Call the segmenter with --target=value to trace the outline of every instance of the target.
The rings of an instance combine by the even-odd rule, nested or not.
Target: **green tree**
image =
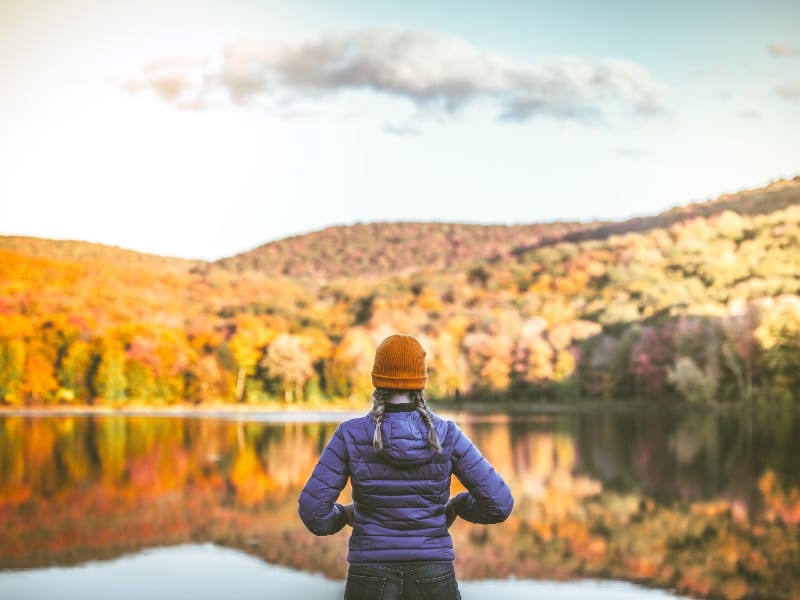
[[[674,366],[669,368],[667,372],[667,379],[678,391],[683,397],[691,402],[702,402],[711,403],[715,401],[719,383],[718,374],[707,365],[703,370],[690,357],[682,356],[677,359]]]
[[[125,374],[125,354],[121,344],[117,340],[107,339],[101,343],[99,361],[92,380],[92,386],[97,397],[106,403],[117,403],[123,401],[126,397],[127,382]]]
[[[229,343],[233,359],[237,369],[237,377],[235,394],[237,402],[244,402],[246,393],[246,378],[254,375],[257,366],[262,356],[263,349],[274,336],[274,332],[266,327],[257,319],[248,315],[240,315],[237,321],[236,330]]]
[[[92,361],[92,352],[89,343],[77,338],[70,343],[60,361],[56,372],[56,376],[60,386],[62,399],[69,401],[82,401],[87,402],[90,398],[89,377]]]
[[[800,394],[800,297],[790,296],[781,299],[763,313],[762,321],[754,334],[763,351],[763,361],[768,371],[771,390],[776,397],[784,399],[797,399]]]
[[[26,353],[24,343],[18,339],[0,339],[0,400],[10,404],[18,404],[21,400],[19,393],[23,380]]]

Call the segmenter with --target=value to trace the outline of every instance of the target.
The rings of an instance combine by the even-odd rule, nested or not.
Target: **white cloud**
[[[772,56],[777,57],[800,56],[800,47],[793,46],[783,43],[773,43],[768,46],[767,49]]]
[[[144,67],[139,75],[127,82],[125,87],[132,91],[137,91],[149,89],[166,101],[182,107],[198,107],[206,104],[205,93],[208,61],[206,57],[195,55],[173,55],[164,57],[152,62]]]
[[[761,115],[759,112],[752,110],[743,110],[738,113],[740,118],[750,120],[759,119]]]
[[[777,94],[785,99],[792,100],[800,100],[800,82],[795,82],[797,83],[783,85],[776,88]]]
[[[636,158],[640,157],[647,156],[647,152],[643,149],[638,147],[621,147],[616,149],[615,154],[621,157]]]
[[[156,61],[144,69],[125,86],[132,91],[148,90],[178,107],[205,108],[224,102],[234,106],[241,106],[263,97],[273,97],[286,104],[301,98],[320,98],[343,91],[368,91],[409,100],[425,114],[454,114],[470,104],[487,102],[503,120],[522,121],[538,115],[579,118],[592,118],[615,109],[642,114],[655,114],[661,109],[664,90],[643,67],[625,60],[602,58],[554,58],[536,63],[529,63],[480,49],[460,39],[426,31],[401,31],[389,29],[372,29],[328,36],[302,43],[270,43],[260,40],[244,40],[228,45],[217,60],[208,60],[198,57],[170,57]]]

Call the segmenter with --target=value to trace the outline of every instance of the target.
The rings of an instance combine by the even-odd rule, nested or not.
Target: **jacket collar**
[[[416,404],[412,402],[396,403],[388,403],[388,402],[384,404],[384,413],[405,412],[412,412],[416,410]]]

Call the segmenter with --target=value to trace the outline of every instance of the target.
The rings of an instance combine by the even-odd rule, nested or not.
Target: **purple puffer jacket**
[[[342,505],[335,502],[350,476],[352,483],[355,520],[349,544],[348,562],[353,563],[380,563],[410,561],[448,561],[454,559],[453,544],[446,524],[445,509],[450,493],[451,473],[456,475],[468,490],[454,498],[457,515],[468,521],[487,524],[505,521],[514,503],[509,487],[456,424],[433,415],[434,426],[442,445],[442,453],[437,453],[427,445],[427,426],[411,404],[387,405],[382,426],[384,448],[379,455],[373,449],[374,422],[370,414],[342,423],[323,452],[299,498],[299,514],[306,527],[315,535],[330,535],[342,529],[347,520]]]

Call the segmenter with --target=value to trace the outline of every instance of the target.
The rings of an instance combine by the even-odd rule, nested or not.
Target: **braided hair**
[[[405,394],[415,405],[415,410],[426,424],[428,428],[428,444],[435,452],[440,453],[442,449],[440,441],[434,427],[431,412],[427,405],[421,390],[393,390],[385,388],[376,388],[372,395],[373,403],[372,416],[375,423],[375,431],[373,441],[373,446],[376,452],[380,452],[383,448],[381,429],[385,411],[385,404],[389,399],[398,394]]]

